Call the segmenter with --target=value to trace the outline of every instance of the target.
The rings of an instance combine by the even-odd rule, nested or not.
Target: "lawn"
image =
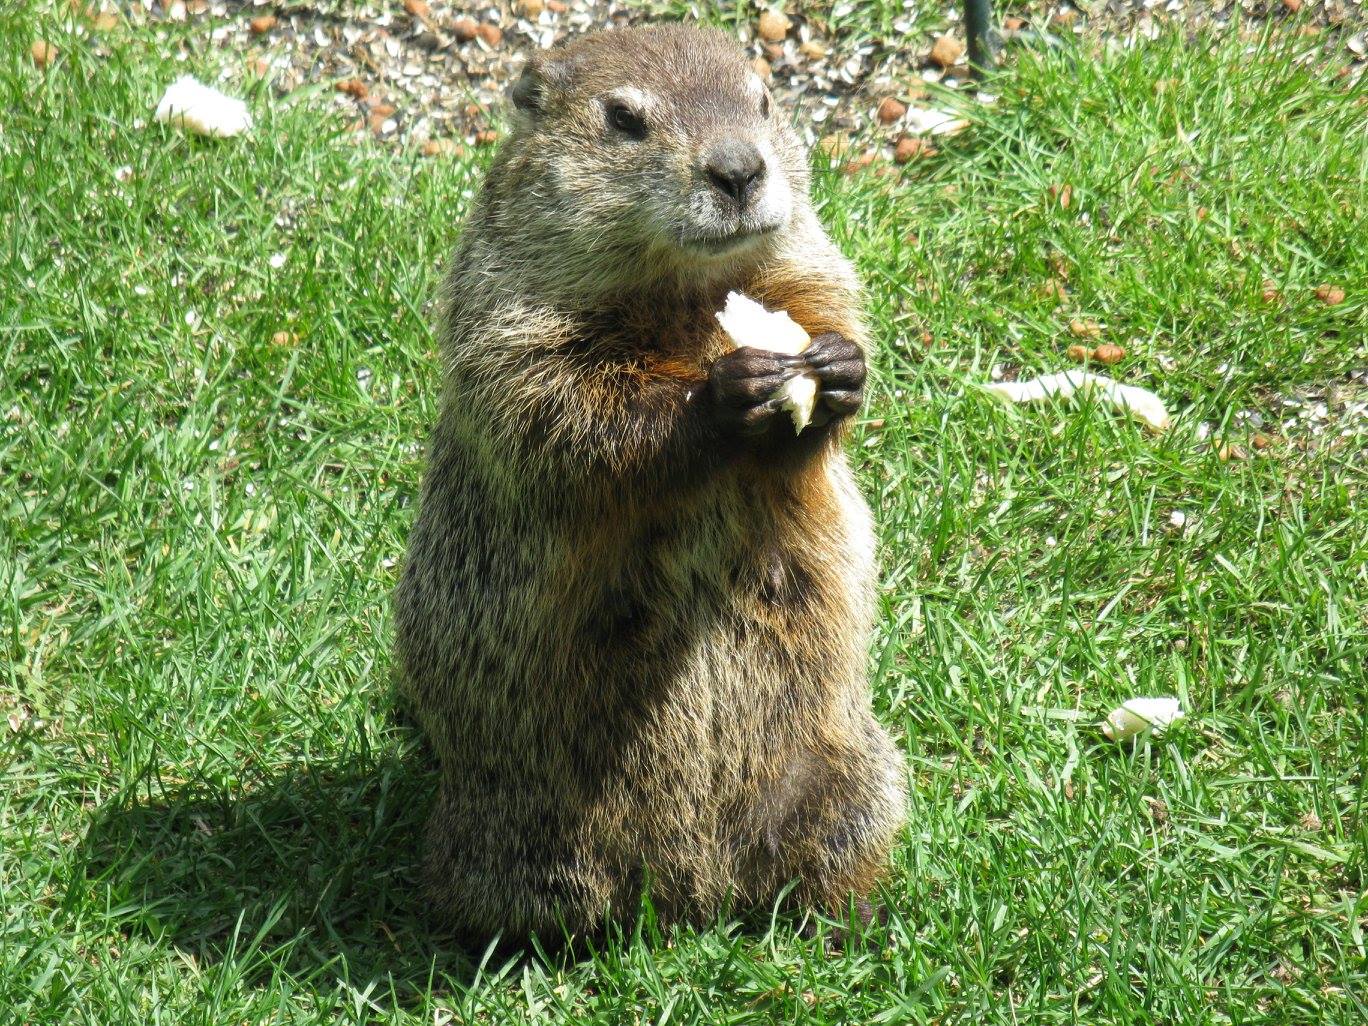
[[[413,850],[432,783],[411,732],[391,719],[389,608],[438,396],[430,301],[487,154],[429,160],[358,138],[307,93],[280,100],[212,46],[179,63],[152,38],[131,35],[103,56],[29,4],[0,12],[0,713],[0,1022],[44,1024],[239,1023],[1362,1023],[1368,1016],[1368,731],[1368,95],[1295,37],[1236,42],[1167,35],[1135,51],[1020,50],[965,134],[891,175],[820,168],[815,187],[824,221],[863,274],[874,337],[872,396],[850,448],[882,532],[881,615],[869,647],[876,708],[904,748],[913,790],[883,897],[890,921],[835,946],[768,911],[662,936],[647,924],[578,962],[502,961],[456,950],[424,928]],[[1110,373],[1163,395],[1175,426],[1159,436],[1091,405],[1000,407],[977,383],[1064,368],[1075,321],[1128,351]],[[175,73],[221,68],[258,119],[251,137],[214,143],[151,122],[157,95]],[[1165,737],[1131,747],[1105,741],[1095,723],[1120,700],[1143,693],[1181,696],[1189,716]],[[45,73],[28,56],[40,31],[62,50]]]

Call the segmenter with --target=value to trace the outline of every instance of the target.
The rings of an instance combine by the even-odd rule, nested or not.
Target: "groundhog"
[[[513,123],[474,202],[441,296],[442,403],[395,607],[399,693],[440,760],[440,786],[427,830],[424,875],[431,908],[465,938],[563,938],[636,915],[646,891],[661,922],[706,921],[720,910],[771,901],[792,881],[796,900],[840,914],[874,886],[905,815],[905,763],[871,712],[866,665],[875,572],[872,521],[840,446],[845,425],[861,404],[866,370],[856,277],[813,215],[805,151],[745,58],[722,34],[676,25],[591,34],[533,57],[511,91]],[[715,318],[732,289],[790,314],[813,338],[799,357],[733,346]],[[788,378],[802,372],[819,382],[814,422],[799,434],[773,395]]]

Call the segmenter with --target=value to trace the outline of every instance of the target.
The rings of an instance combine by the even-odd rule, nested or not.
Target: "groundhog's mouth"
[[[685,248],[714,255],[726,254],[745,248],[774,233],[778,226],[773,225],[754,228],[743,228],[725,235],[704,235],[685,237],[682,241]]]

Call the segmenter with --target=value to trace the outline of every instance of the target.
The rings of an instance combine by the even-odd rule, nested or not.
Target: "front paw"
[[[716,417],[723,428],[748,436],[758,436],[769,429],[780,410],[780,403],[774,396],[788,380],[798,374],[805,364],[803,356],[786,355],[750,347],[741,347],[718,358],[709,371],[708,387]]]
[[[828,419],[848,416],[858,411],[863,401],[867,368],[862,350],[853,342],[836,332],[827,332],[814,337],[806,350],[801,354],[804,360],[803,370],[818,380],[818,411],[825,410]],[[815,416],[814,423],[821,423],[820,419]]]

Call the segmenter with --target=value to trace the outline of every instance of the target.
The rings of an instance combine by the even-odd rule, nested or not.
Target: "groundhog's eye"
[[[611,103],[608,109],[608,123],[614,128],[635,138],[643,138],[646,134],[646,126],[644,120],[629,107],[621,103]]]

